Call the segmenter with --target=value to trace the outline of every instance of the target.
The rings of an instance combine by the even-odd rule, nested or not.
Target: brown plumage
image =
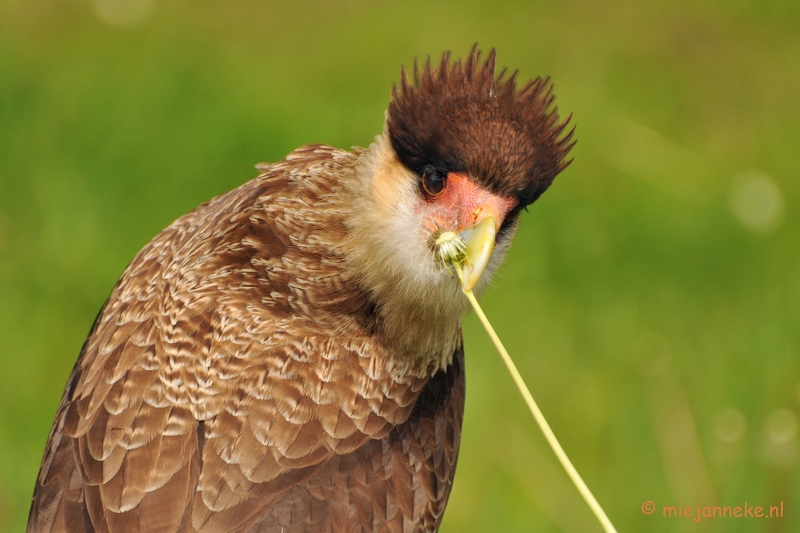
[[[538,78],[517,92],[513,79],[495,79],[493,50],[484,63],[474,48],[465,63],[450,63],[447,54],[436,70],[426,65],[412,87],[404,75],[388,109],[386,129],[369,148],[348,152],[321,145],[301,147],[280,163],[259,165],[261,176],[196,208],[156,236],[125,270],[95,322],[68,383],[49,438],[36,488],[28,528],[29,532],[430,532],[438,530],[452,485],[459,445],[464,402],[464,367],[459,318],[468,306],[455,279],[435,259],[432,242],[443,231],[468,229],[491,213],[497,223],[497,246],[477,288],[482,290],[511,242],[520,210],[539,196],[562,168],[571,144],[552,109],[549,83]]]
[[[497,77],[494,71],[495,55],[493,49],[483,66],[474,48],[463,65],[459,61],[448,68],[449,54],[445,53],[438,69],[432,69],[429,58],[423,70],[415,63],[413,72],[414,84],[410,84],[405,73],[401,73],[400,91],[395,88],[388,112],[387,121],[392,145],[400,161],[413,171],[421,173],[426,165],[442,167],[450,171],[465,172],[486,188],[498,194],[518,196],[523,206],[532,203],[548,188],[555,176],[570,163],[564,159],[572,146],[571,135],[561,135],[569,119],[559,124],[557,112],[549,109],[554,99],[548,79],[537,78],[529,81],[518,91],[516,84],[516,71],[506,78],[505,68]]]

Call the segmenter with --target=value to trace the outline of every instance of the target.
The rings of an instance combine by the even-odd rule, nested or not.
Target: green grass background
[[[462,57],[474,42],[498,49],[498,63],[520,70],[522,78],[551,74],[562,114],[574,113],[577,140],[573,163],[525,216],[516,242],[484,305],[567,452],[620,532],[790,532],[800,530],[797,419],[800,401],[800,3],[793,0],[459,2],[379,0],[279,2],[187,0],[128,0],[128,22],[107,14],[122,0],[0,0],[0,531],[22,531],[41,455],[59,397],[89,327],[119,274],[137,251],[164,226],[200,203],[255,176],[254,163],[278,160],[298,145],[320,141],[338,146],[367,145],[381,129],[384,110],[401,64],[449,49]],[[586,532],[601,531],[558,466],[474,316],[466,317],[468,400],[459,469],[442,532]],[[670,519],[662,517],[662,505],[743,505],[785,505],[783,519]],[[732,194],[759,204],[741,185],[756,175],[784,206],[764,231],[742,223],[731,203]],[[658,505],[652,516],[640,511],[647,499]]]

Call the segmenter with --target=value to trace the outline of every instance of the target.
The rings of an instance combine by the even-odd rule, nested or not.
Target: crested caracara
[[[319,144],[301,147],[276,164],[259,164],[260,176],[182,216],[145,246],[123,273],[94,323],[68,382],[46,446],[29,519],[28,532],[432,532],[438,529],[451,490],[459,447],[464,401],[464,360],[459,319],[469,305],[458,282],[436,257],[436,237],[449,230],[482,250],[468,257],[466,283],[481,292],[508,249],[523,209],[542,194],[568,162],[564,159],[572,144],[556,114],[549,81],[537,78],[518,88],[514,76],[496,75],[494,50],[483,62],[475,47],[465,60],[415,67],[411,82],[404,72],[391,97],[383,132],[369,148],[346,151]]]

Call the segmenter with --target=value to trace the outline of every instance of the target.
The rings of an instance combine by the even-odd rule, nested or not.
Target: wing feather
[[[385,348],[373,338],[368,297],[341,275],[343,258],[336,255],[347,232],[345,223],[322,218],[320,205],[342,217],[348,208],[329,204],[346,195],[332,176],[353,171],[357,155],[312,145],[269,167],[266,174],[182,217],[145,247],[126,270],[93,327],[58,410],[34,497],[28,532],[147,532],[342,531],[352,529],[402,531],[421,520],[437,526],[452,481],[463,400],[463,374],[450,373],[448,389],[433,400],[441,412],[417,413],[417,398],[428,390],[428,376],[399,376],[381,362]],[[449,418],[441,428],[427,418],[444,414]]]

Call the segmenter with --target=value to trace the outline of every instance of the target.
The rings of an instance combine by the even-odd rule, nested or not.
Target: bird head
[[[403,68],[398,86],[394,86],[383,132],[363,155],[358,171],[365,200],[358,206],[365,230],[363,256],[370,264],[367,284],[374,293],[403,303],[405,316],[417,314],[427,320],[461,314],[467,305],[457,282],[436,255],[437,239],[446,232],[458,234],[468,248],[465,283],[480,293],[503,258],[518,225],[519,214],[548,188],[557,174],[570,163],[565,159],[572,146],[572,131],[564,133],[568,120],[559,121],[549,79],[536,78],[518,86],[517,73],[495,72],[495,53],[492,49],[484,61],[475,46],[464,61],[452,61],[446,52],[437,66],[415,62],[410,79]]]

